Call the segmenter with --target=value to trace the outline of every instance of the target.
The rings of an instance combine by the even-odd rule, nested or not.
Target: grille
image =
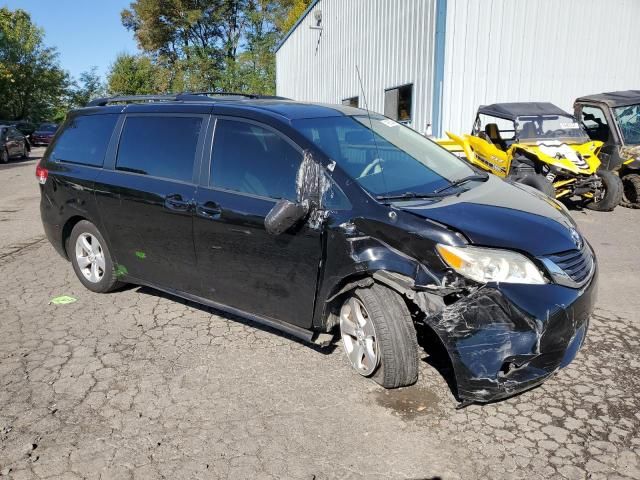
[[[549,260],[553,262],[560,268],[575,282],[580,283],[586,279],[592,270],[594,259],[590,248],[585,244],[581,250],[575,249],[548,256]]]

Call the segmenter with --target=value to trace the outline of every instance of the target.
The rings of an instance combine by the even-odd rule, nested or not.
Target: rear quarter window
[[[118,118],[117,114],[76,116],[66,122],[61,133],[54,144],[50,154],[50,160],[99,167],[103,165],[106,151],[116,122]]]

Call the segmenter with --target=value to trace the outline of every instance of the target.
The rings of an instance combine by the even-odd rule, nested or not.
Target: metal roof
[[[626,106],[636,104],[640,104],[640,90],[629,90],[625,91],[620,91],[589,95],[578,98],[575,102],[592,102],[603,103],[611,107]]]
[[[291,28],[286,34],[276,47],[275,52],[277,52],[306,17],[313,8],[321,0],[313,0],[307,8]]]
[[[479,106],[478,113],[494,116],[507,119],[514,119],[518,117],[525,116],[554,115],[559,115],[572,116],[571,114],[561,109],[552,103],[544,102],[520,102],[516,103],[500,103],[489,105]]]

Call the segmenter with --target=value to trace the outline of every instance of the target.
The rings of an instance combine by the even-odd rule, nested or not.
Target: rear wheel
[[[606,170],[599,170],[596,175],[602,180],[602,188],[594,193],[594,199],[586,203],[586,207],[592,210],[599,211],[611,211],[621,202],[623,193],[623,185],[621,180],[617,175],[610,171]]]
[[[111,291],[119,286],[113,262],[105,240],[93,223],[83,220],[75,224],[67,243],[67,253],[70,259],[77,277],[86,288],[95,292],[102,293]]]
[[[418,374],[418,350],[416,332],[408,309],[402,298],[395,292],[386,287],[375,284],[371,287],[355,290],[342,306],[340,313],[340,328],[344,350],[352,366],[360,375],[371,378],[385,388],[396,388],[410,385],[416,382]]]
[[[553,185],[547,178],[542,175],[536,174],[530,174],[518,180],[518,182],[527,185],[536,189],[540,191],[550,197],[555,199],[555,189]]]
[[[623,195],[622,204],[627,207],[634,208],[640,208],[640,174],[628,174],[622,177],[623,189]]]

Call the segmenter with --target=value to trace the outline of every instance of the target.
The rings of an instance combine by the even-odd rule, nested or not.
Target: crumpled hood
[[[571,250],[577,247],[571,231],[576,228],[573,220],[555,201],[528,187],[509,183],[491,175],[488,181],[482,183],[459,195],[453,195],[436,202],[426,202],[420,201],[400,203],[396,206],[407,212],[442,223],[461,232],[475,245],[524,251],[536,257]]]

